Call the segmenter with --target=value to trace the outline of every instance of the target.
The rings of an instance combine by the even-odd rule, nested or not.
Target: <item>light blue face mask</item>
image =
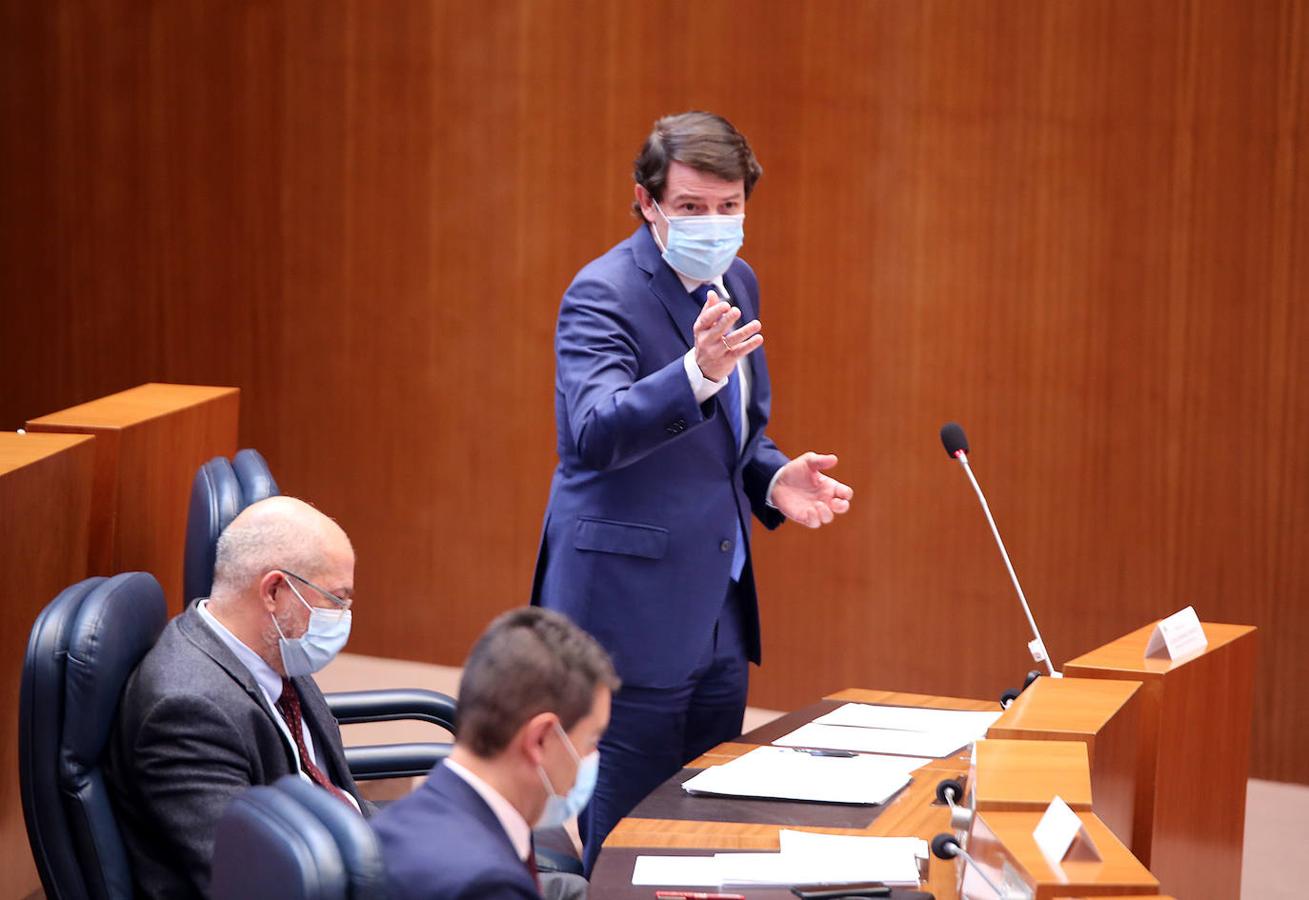
[[[558,795],[544,768],[538,765],[538,771],[547,790],[546,806],[536,824],[537,828],[547,828],[561,825],[578,814],[591,798],[598,777],[599,751],[594,751],[583,758],[579,758],[575,749],[557,720],[554,727],[577,764],[577,771],[573,786],[566,795]]]
[[[662,248],[663,259],[677,272],[688,278],[702,282],[714,281],[727,271],[743,243],[743,215],[714,215],[667,217],[657,202],[653,201],[656,209],[668,224],[668,241]]]
[[[329,609],[317,608],[308,604],[289,578],[285,581],[295,595],[311,612],[306,633],[299,638],[287,638],[273,615],[273,621],[279,635],[279,647],[286,677],[296,677],[309,675],[319,671],[332,661],[348,641],[351,625],[351,611],[347,609]]]

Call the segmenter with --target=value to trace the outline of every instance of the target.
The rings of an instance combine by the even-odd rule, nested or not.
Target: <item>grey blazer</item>
[[[168,625],[127,683],[107,752],[106,782],[130,860],[138,897],[207,897],[216,823],[231,799],[253,785],[267,785],[296,770],[296,761],[273,718],[279,714],[269,707],[253,676],[215,635],[192,604]],[[303,717],[312,735],[320,767],[339,786],[360,799],[345,760],[339,728],[312,677],[293,678],[302,700]],[[360,801],[367,815],[372,805]]]

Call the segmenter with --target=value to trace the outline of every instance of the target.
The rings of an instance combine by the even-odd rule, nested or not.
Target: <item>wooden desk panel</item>
[[[182,570],[187,510],[192,481],[199,465],[216,455],[231,455],[236,451],[239,395],[236,388],[151,383],[31,420],[26,425],[31,432],[89,433],[97,435],[88,572],[107,575],[133,570],[148,571],[160,581],[173,613],[182,607]]]
[[[1042,677],[1033,683],[988,731],[988,738],[1080,741],[1086,745],[1090,763],[1095,812],[1119,837],[1133,848],[1134,808],[1138,787],[1140,733],[1139,682]]]
[[[987,739],[976,743],[976,766],[972,772],[969,786],[979,811],[1043,811],[1055,796],[1059,796],[1074,810],[1092,812],[1093,800],[1088,747],[1080,741],[1056,741]]]
[[[1203,623],[1210,644],[1203,653],[1176,661],[1145,658],[1144,653],[1153,623],[1067,663],[1064,673],[1087,679],[1137,678],[1141,681],[1142,741],[1138,766],[1138,787],[1132,847],[1159,878],[1163,887],[1183,897],[1234,896],[1239,892],[1244,835],[1245,796],[1249,767],[1252,707],[1257,636],[1254,626]]]
[[[1133,895],[1158,889],[1158,881],[1094,813],[1077,813],[1102,857],[1100,861],[1071,860],[1052,864],[1037,847],[1032,833],[1042,816],[1042,812],[992,812],[978,814],[970,838],[969,851],[998,883],[1003,883],[1004,860],[1013,865],[1028,884],[1035,889],[1035,900],[1045,900],[1073,896],[1091,897]]]
[[[21,667],[30,628],[38,613],[59,591],[86,576],[95,438],[79,435],[14,434],[0,432],[0,616],[5,624],[0,630],[0,872],[4,873],[4,895],[25,896],[40,887],[27,839],[18,781],[17,734]]]

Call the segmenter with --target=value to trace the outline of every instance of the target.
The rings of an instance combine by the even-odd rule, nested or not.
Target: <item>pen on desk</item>
[[[727,893],[658,890],[654,895],[661,900],[746,900],[743,894]]]
[[[816,749],[811,749],[795,747],[793,750],[813,756],[822,757],[853,758],[858,757],[858,753],[851,751]]]

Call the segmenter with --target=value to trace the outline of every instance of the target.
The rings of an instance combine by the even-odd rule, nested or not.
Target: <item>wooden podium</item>
[[[1041,812],[979,812],[971,830],[969,851],[990,878],[1000,885],[1024,889],[1033,900],[1050,900],[1054,898],[1090,897],[1150,894],[1158,889],[1158,881],[1094,813],[1077,813],[1100,854],[1101,860],[1067,860],[1059,863],[1046,857],[1037,846],[1032,834],[1042,816]],[[993,895],[983,887],[984,897]]]
[[[86,576],[95,439],[81,435],[19,434],[0,432],[0,616],[5,624],[0,629],[0,872],[4,873],[5,896],[25,896],[41,888],[29,848],[21,806],[18,778],[18,709],[21,666],[31,625],[40,610],[63,589]]]
[[[1043,812],[1055,796],[1060,796],[1073,810],[1091,812],[1093,808],[1089,756],[1086,744],[1077,741],[1015,740],[988,739],[975,742],[976,764],[971,768],[969,785],[977,812],[1022,811]]]
[[[181,610],[182,574],[186,521],[191,485],[198,467],[214,455],[232,455],[236,450],[239,396],[238,388],[150,383],[28,421],[27,431],[93,434],[96,438],[88,572],[99,575],[111,575],[130,570],[146,570],[158,579],[174,613]]]
[[[1041,677],[1031,684],[988,731],[988,738],[1017,740],[1074,741],[1085,745],[1090,763],[1094,813],[1122,840],[1130,844],[1133,833],[1133,811],[1137,788],[1138,767],[1137,758],[1140,735],[1139,682]]]
[[[1132,843],[1135,854],[1158,876],[1163,888],[1181,897],[1234,897],[1239,895],[1244,832],[1245,794],[1248,775],[1257,629],[1250,626],[1203,623],[1209,646],[1202,652],[1177,661],[1144,658],[1153,623],[1067,663],[1064,673],[1082,679],[1135,679],[1141,683],[1141,737]]]

